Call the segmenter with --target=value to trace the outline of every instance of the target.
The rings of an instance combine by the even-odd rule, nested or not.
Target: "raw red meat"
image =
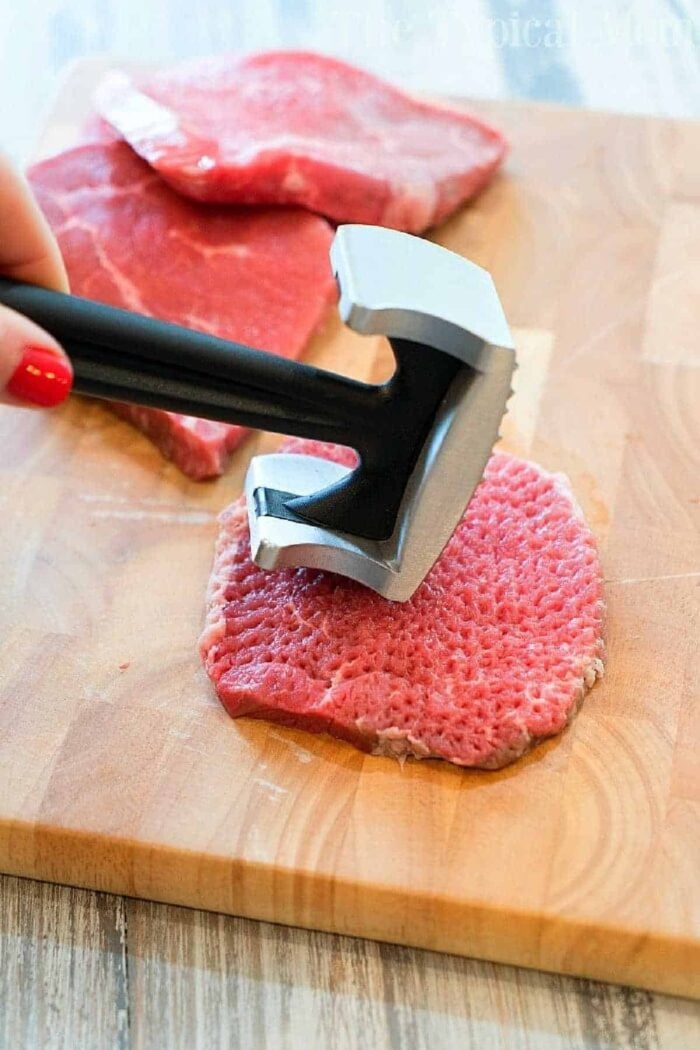
[[[106,121],[97,114],[93,113],[87,119],[81,127],[78,137],[79,141],[74,142],[73,145],[122,141],[122,136]]]
[[[171,190],[123,141],[79,146],[34,166],[28,176],[58,239],[75,294],[180,324],[292,358],[298,358],[337,293],[328,256],[333,231],[324,219],[298,209],[217,208],[187,201]],[[222,473],[228,455],[246,433],[243,428],[131,405],[110,406],[146,433],[189,477],[200,479]]]
[[[540,739],[560,732],[574,715],[585,692],[602,673],[602,586],[595,544],[563,476],[548,474],[533,464],[496,453],[462,521],[436,565],[409,603],[395,604],[342,577],[307,569],[265,573],[250,561],[246,509],[240,500],[223,513],[209,593],[207,622],[200,642],[201,656],[222,703],[232,716],[247,715],[337,736],[376,754],[442,758],[459,765],[496,769],[519,757]],[[291,441],[286,451],[307,451],[351,465],[354,452],[316,443]]]
[[[294,51],[261,53],[241,58],[223,56],[190,62],[136,80],[119,71],[107,75],[97,91],[98,110],[165,179],[181,192],[197,199],[216,202],[297,204],[321,213],[338,222],[363,222],[419,232],[439,222],[486,185],[505,156],[506,143],[499,132],[459,108],[420,101],[362,70],[324,55]]]

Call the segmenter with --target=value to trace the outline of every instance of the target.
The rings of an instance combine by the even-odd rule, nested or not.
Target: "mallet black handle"
[[[332,490],[293,500],[292,510],[322,525],[376,540],[391,535],[406,484],[436,411],[460,363],[456,359],[407,340],[391,339],[397,367],[394,377],[384,385],[366,384],[308,365],[168,323],[59,292],[0,278],[0,301],[35,321],[62,344],[74,368],[74,391],[103,399],[146,405],[180,413],[349,446],[360,452],[360,467]]]
[[[377,388],[320,369],[193,330],[91,301],[0,277],[0,301],[35,321],[61,343],[73,364],[74,390],[97,398],[141,404],[189,415],[297,436],[354,444],[368,424],[377,398]]]

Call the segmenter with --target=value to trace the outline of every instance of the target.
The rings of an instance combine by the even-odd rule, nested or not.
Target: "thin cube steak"
[[[497,769],[515,760],[541,739],[559,733],[573,717],[585,693],[603,672],[602,582],[595,542],[563,476],[548,474],[534,464],[495,453],[456,533],[414,597],[404,605],[390,602],[354,582],[332,574],[305,569],[265,572],[251,562],[246,510],[241,499],[223,513],[209,590],[207,620],[200,642],[201,656],[220,700],[233,717],[245,715],[336,736],[375,754],[441,758],[458,765]],[[286,442],[286,451],[313,453],[351,466],[354,452],[338,447],[294,440]]]
[[[337,222],[358,222],[382,225],[417,233],[442,220],[487,184],[506,155],[506,142],[500,132],[455,106],[433,104],[413,97],[369,73],[334,58],[310,52],[278,51],[240,57],[220,56],[190,62],[137,78],[116,70],[104,77],[96,96],[99,113],[177,190],[196,199],[219,203],[296,204],[320,213]]]
[[[175,194],[124,142],[96,142],[63,152],[31,168],[28,177],[58,239],[74,294],[186,326],[287,357],[298,358],[337,294],[328,256],[333,230],[323,218],[295,208],[224,208],[199,204]],[[201,479],[222,473],[229,455],[248,432],[243,428],[150,408],[110,404],[112,410],[138,427],[190,478]]]

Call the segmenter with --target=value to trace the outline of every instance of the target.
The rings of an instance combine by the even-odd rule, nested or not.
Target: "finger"
[[[46,220],[40,210],[26,180],[4,156],[0,153],[0,274],[61,291],[68,291],[68,280],[58,246]]]
[[[60,403],[68,396],[72,383],[72,368],[65,354],[57,342],[46,332],[27,318],[6,307],[0,306],[0,403],[30,406],[51,407]]]

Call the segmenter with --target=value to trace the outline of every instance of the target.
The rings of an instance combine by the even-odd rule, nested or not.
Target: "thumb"
[[[70,392],[73,376],[70,362],[57,342],[41,328],[25,317],[6,307],[0,305],[0,403],[16,405],[50,407],[63,402]]]

